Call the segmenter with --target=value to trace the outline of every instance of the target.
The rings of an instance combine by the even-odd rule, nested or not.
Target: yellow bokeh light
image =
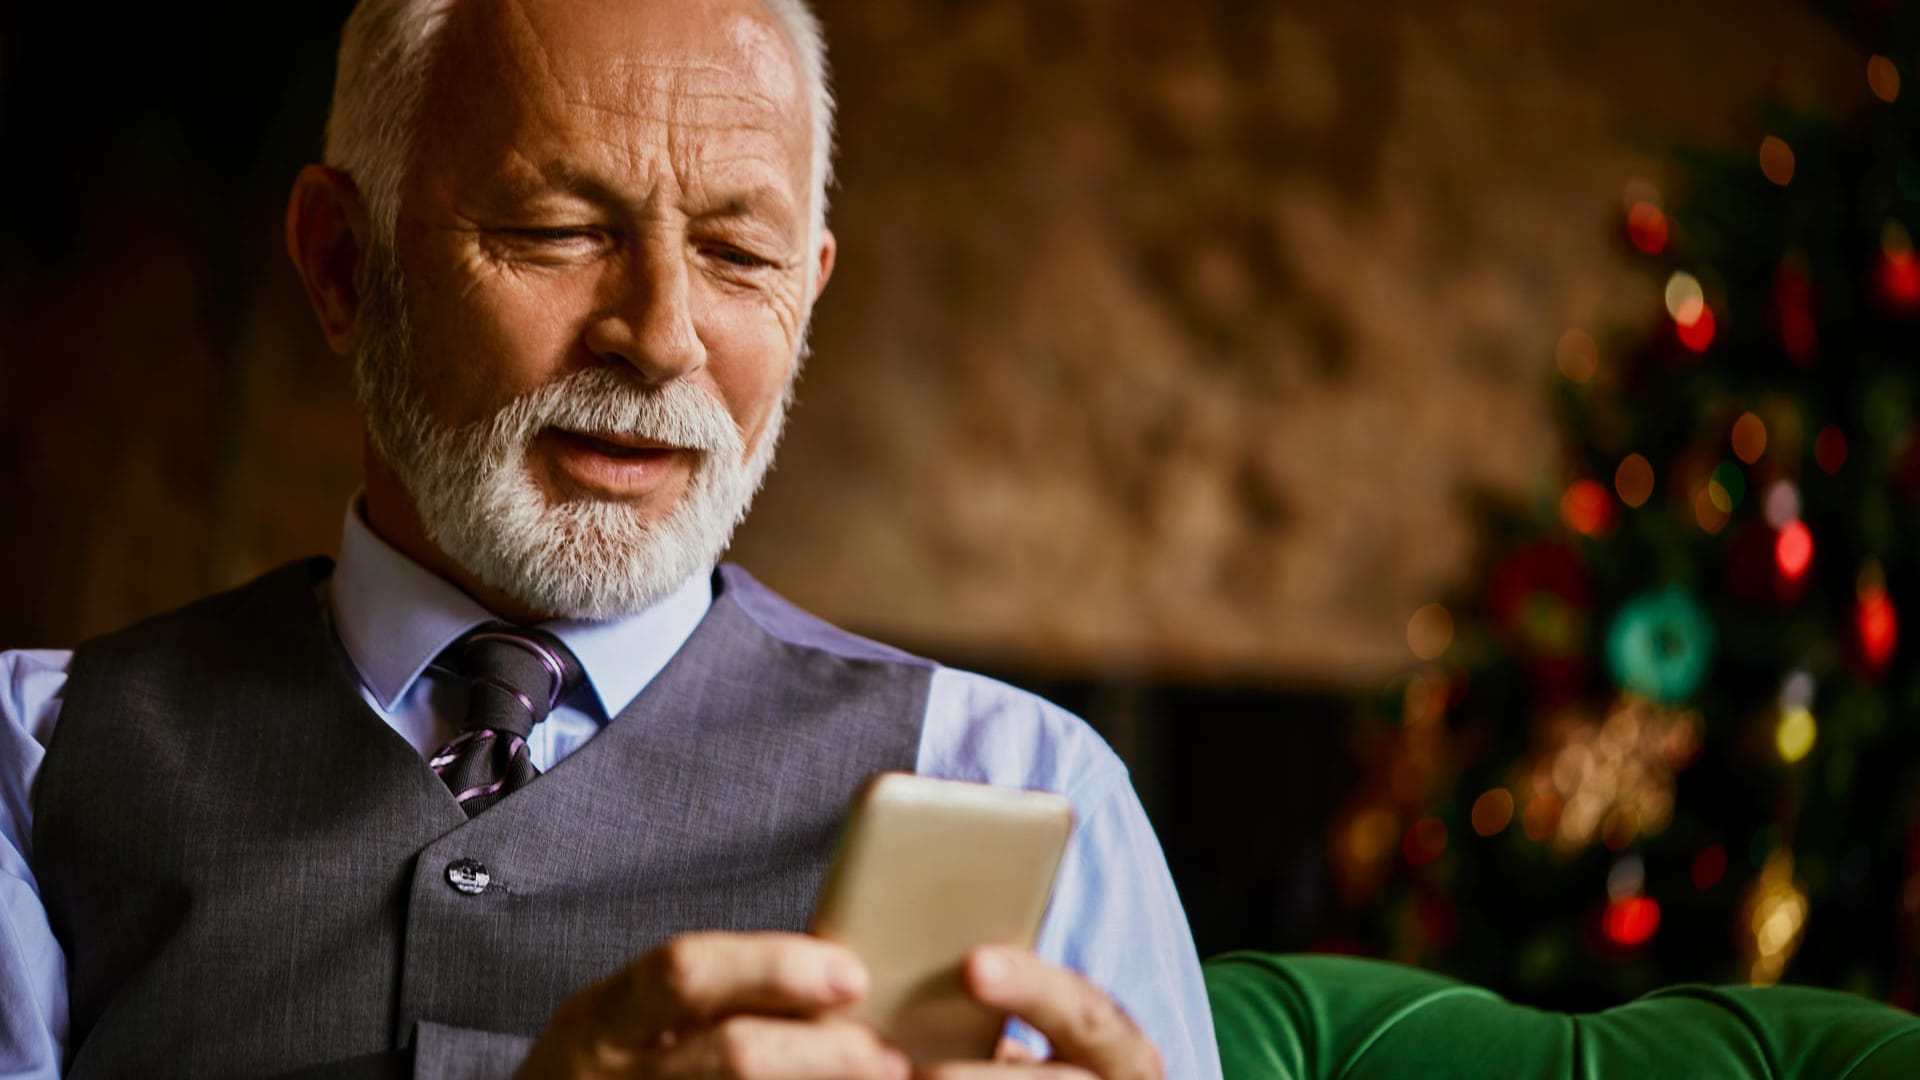
[[[1598,361],[1597,347],[1592,337],[1581,329],[1568,329],[1558,341],[1555,354],[1558,368],[1563,376],[1574,383],[1583,384],[1589,381],[1597,371]]]
[[[1759,162],[1763,173],[1770,182],[1785,187],[1791,182],[1795,169],[1795,156],[1788,143],[1776,136],[1769,135],[1764,138],[1759,151]]]
[[[1650,498],[1655,485],[1655,473],[1648,459],[1637,453],[1629,455],[1619,463],[1615,476],[1615,489],[1620,499],[1630,508],[1638,508]]]
[[[1742,946],[1748,968],[1748,982],[1758,986],[1767,986],[1778,982],[1787,964],[1799,947],[1809,908],[1805,889],[1793,876],[1792,854],[1784,850],[1775,850],[1742,898],[1742,918],[1748,934]]]
[[[1901,86],[1901,78],[1898,68],[1888,57],[1876,54],[1870,57],[1867,68],[1868,83],[1873,94],[1883,102],[1892,103],[1898,98]]]
[[[1430,603],[1418,609],[1409,620],[1407,628],[1407,638],[1410,649],[1420,660],[1434,660],[1444,655],[1453,641],[1454,625],[1450,612],[1441,604]]]
[[[1704,291],[1698,279],[1686,271],[1677,271],[1672,274],[1667,283],[1664,294],[1665,303],[1670,316],[1678,323],[1684,326],[1691,326],[1699,321],[1705,308]]]
[[[1817,738],[1817,724],[1811,712],[1803,706],[1784,710],[1775,731],[1776,747],[1783,761],[1790,764],[1800,761],[1810,752]]]
[[[1733,501],[1730,492],[1718,480],[1709,482],[1707,489],[1707,495],[1714,509],[1722,515],[1729,515],[1733,508]]]
[[[1694,511],[1697,524],[1709,534],[1716,534],[1724,528],[1730,517],[1731,500],[1729,494],[1718,483],[1711,483],[1699,489],[1694,500]],[[1718,499],[1715,498],[1715,489],[1718,489]]]
[[[1736,456],[1745,464],[1754,464],[1765,453],[1768,437],[1766,426],[1759,416],[1752,412],[1745,412],[1734,424],[1731,435],[1732,447]]]
[[[1371,862],[1385,855],[1400,837],[1400,822],[1394,814],[1383,809],[1373,809],[1362,814],[1353,820],[1347,831],[1346,839],[1349,852],[1358,861]]]
[[[1488,837],[1495,835],[1507,828],[1513,819],[1515,803],[1512,795],[1506,788],[1494,788],[1483,793],[1475,802],[1471,811],[1472,825],[1478,835]]]

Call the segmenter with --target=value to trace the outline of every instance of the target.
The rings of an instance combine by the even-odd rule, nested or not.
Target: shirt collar
[[[338,561],[330,585],[333,620],[341,645],[381,707],[391,712],[435,657],[468,630],[496,617],[467,594],[386,543],[363,521],[357,496],[347,509]],[[574,652],[606,717],[617,716],[681,648],[713,602],[710,576],[697,574],[662,600],[636,614],[603,621],[557,620],[540,624],[557,635]]]

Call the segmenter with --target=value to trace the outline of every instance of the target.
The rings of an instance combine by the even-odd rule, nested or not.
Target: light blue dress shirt
[[[933,676],[916,767],[920,774],[1065,793],[1077,820],[1037,948],[1041,956],[1082,973],[1118,1000],[1160,1048],[1173,1080],[1214,1080],[1221,1069],[1191,933],[1155,836],[1118,758],[1084,722],[1038,697],[979,675],[942,667]],[[26,650],[0,653],[0,1077],[56,1077],[68,1029],[66,963],[39,897],[31,865],[31,788],[58,719],[70,652]],[[360,693],[369,706],[424,756],[447,742],[459,728],[445,704],[456,692],[428,663],[465,631],[493,617],[480,604],[382,541],[350,509],[328,598],[336,635],[361,677]],[[682,646],[712,604],[710,581],[702,575],[639,615],[603,622],[558,621],[547,624],[578,656],[593,692],[558,707],[529,738],[531,760],[543,772],[574,751],[629,704]],[[1038,1049],[1045,1043],[1023,1028],[1016,1033]]]

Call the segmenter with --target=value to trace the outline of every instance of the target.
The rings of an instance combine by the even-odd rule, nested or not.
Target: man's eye
[[[773,265],[770,260],[736,248],[718,247],[708,249],[712,258],[733,267],[748,269],[757,269]]]
[[[593,230],[582,228],[558,227],[529,227],[510,230],[510,234],[525,241],[556,244],[597,241],[599,235]]]
[[[486,237],[497,257],[532,264],[571,265],[598,258],[609,252],[617,242],[606,229],[589,226],[513,226],[491,229]]]

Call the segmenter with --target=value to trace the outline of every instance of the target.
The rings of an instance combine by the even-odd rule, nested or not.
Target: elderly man
[[[965,965],[968,992],[1017,1019],[994,1062],[936,1064],[922,1075],[952,1077],[1218,1075],[1194,949],[1157,845],[1115,757],[1079,722],[1029,695],[844,634],[797,611],[719,559],[772,457],[803,351],[810,310],[835,264],[823,210],[831,124],[820,31],[800,0],[362,0],[344,34],[325,165],[301,173],[288,208],[287,243],[329,344],[352,360],[367,433],[365,493],[348,512],[338,564],[316,559],[66,652],[7,653],[0,690],[1,1071],[18,1074],[340,1074],[848,1078],[907,1077],[905,1058],[843,1014],[868,977],[852,953],[802,934],[847,798],[864,777],[887,768],[1066,793],[1080,819],[1037,952],[978,950]]]

